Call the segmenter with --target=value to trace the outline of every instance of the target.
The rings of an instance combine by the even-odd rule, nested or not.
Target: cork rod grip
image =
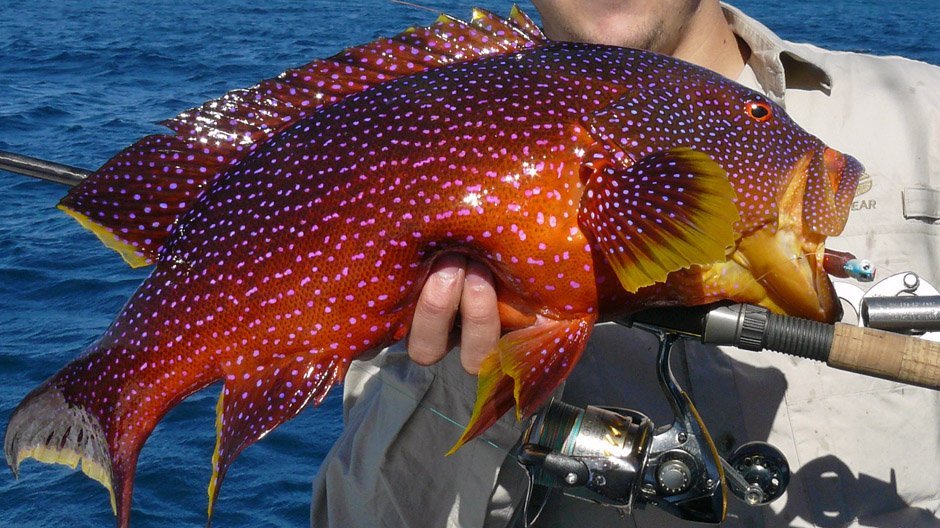
[[[914,337],[840,323],[836,323],[833,341],[827,364],[840,369],[934,389],[940,389],[940,343]]]

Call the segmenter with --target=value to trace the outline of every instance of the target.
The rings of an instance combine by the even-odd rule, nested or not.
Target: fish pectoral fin
[[[305,353],[284,355],[276,363],[261,365],[245,363],[232,366],[227,374],[217,406],[216,427],[217,438],[212,460],[213,473],[208,488],[208,516],[211,523],[214,504],[224,477],[229,467],[243,450],[286,421],[294,417],[310,402],[319,405],[333,385],[340,382],[345,374],[346,364],[335,358],[332,353]]]
[[[627,292],[633,293],[643,287],[665,281],[668,274],[695,265],[703,265],[725,261],[739,236],[734,227],[739,218],[734,191],[724,170],[706,154],[682,147],[649,155],[626,168],[620,161],[594,164],[598,168],[589,175],[579,208],[579,223],[601,250]]]
[[[574,319],[554,320],[540,317],[532,326],[510,332],[502,337],[495,348],[484,360],[479,374],[477,397],[470,420],[461,437],[448,454],[452,453],[487,429],[515,405],[517,420],[538,409],[561,382],[571,371],[584,349],[596,318],[593,314]]]

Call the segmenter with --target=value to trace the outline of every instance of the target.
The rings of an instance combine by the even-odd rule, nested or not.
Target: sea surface
[[[83,0],[1,0],[0,5],[0,149],[94,169],[138,137],[165,131],[156,123],[234,88],[247,86],[318,57],[434,19],[434,13],[386,0],[315,1],[311,0]],[[149,270],[127,269],[121,259],[54,207],[66,188],[0,171],[0,431],[4,430],[14,406],[33,388],[59,369],[101,334]],[[310,409],[243,453],[226,478],[213,520],[218,527],[267,526],[295,527],[308,525],[310,485],[320,463],[341,430],[341,390],[335,390],[317,410]],[[900,55],[940,65],[940,7],[937,0],[878,2],[855,0],[792,0],[788,2],[745,1],[736,4],[788,39],[811,42],[833,49]],[[218,385],[184,401],[160,423],[143,450],[138,469],[132,520],[136,527],[204,526]],[[25,461],[19,481],[0,470],[0,527],[110,526],[113,522],[106,491],[99,484],[68,468]],[[427,8],[466,17],[473,2],[414,0]],[[488,0],[475,4],[505,15],[511,3]]]

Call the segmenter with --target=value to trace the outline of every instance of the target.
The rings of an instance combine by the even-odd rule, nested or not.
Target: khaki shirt
[[[689,344],[674,362],[681,384],[689,391],[722,453],[753,439],[771,442],[787,456],[793,472],[787,494],[766,508],[750,508],[731,498],[726,526],[770,527],[801,526],[939,526],[940,518],[940,393],[831,369],[819,363],[766,352],[757,353]],[[870,177],[862,182],[844,234],[826,245],[874,261],[882,277],[911,269],[940,288],[940,95],[940,68],[909,60],[829,51],[781,40],[761,24],[726,5],[726,15],[734,30],[753,50],[748,69],[740,80],[784,105],[793,119],[832,147],[860,159]],[[475,378],[462,371],[455,353],[431,368],[413,366],[401,346],[394,346],[369,363],[356,361],[345,384],[346,429],[322,466],[313,490],[312,527],[383,526],[393,527],[508,526],[524,494],[524,473],[506,456],[522,431],[510,412],[483,436],[448,458],[442,457],[467,421],[476,389]],[[601,324],[566,387],[564,400],[576,405],[610,405],[636,409],[650,416],[658,426],[673,421],[655,379],[655,342],[647,333]],[[563,497],[550,501],[537,526],[647,526],[652,527],[693,526],[650,506],[626,518],[609,509]]]

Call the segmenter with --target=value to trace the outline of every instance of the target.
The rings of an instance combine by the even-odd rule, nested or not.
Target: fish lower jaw
[[[733,286],[739,294],[732,297],[763,306],[775,312],[820,321],[833,321],[839,317],[841,309],[828,276],[823,268],[824,238],[809,240],[789,230],[779,230],[768,227],[743,237],[727,262],[716,265],[723,287]]]

